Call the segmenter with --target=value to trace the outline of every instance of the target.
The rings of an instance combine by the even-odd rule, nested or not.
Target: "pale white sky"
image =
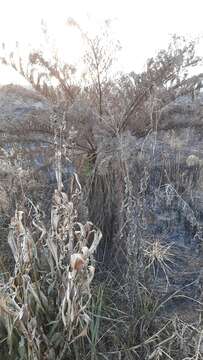
[[[75,30],[69,30],[65,24],[67,17],[73,17],[81,26],[85,30],[92,32],[96,32],[98,27],[104,20],[109,18],[113,20],[112,29],[115,37],[121,41],[122,49],[119,59],[119,69],[128,71],[132,70],[139,71],[148,57],[153,56],[158,49],[166,47],[170,38],[170,34],[177,33],[181,35],[198,36],[203,36],[203,0],[116,0],[31,0],[0,0],[0,42],[5,42],[10,51],[18,40],[22,48],[26,49],[29,45],[36,48],[44,46],[40,23],[42,18],[47,22],[48,28],[55,41],[55,45],[66,58],[73,62],[77,62],[81,52],[81,40]],[[18,82],[19,78],[15,76],[13,72],[7,71],[4,67],[0,67],[0,83]],[[199,54],[203,56],[203,39],[199,46]]]

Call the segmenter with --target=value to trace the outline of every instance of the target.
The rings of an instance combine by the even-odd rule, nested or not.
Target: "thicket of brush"
[[[56,58],[46,59],[45,55],[36,51],[29,54],[28,62],[12,53],[2,56],[2,61],[20,72],[42,96],[48,99],[52,110],[46,119],[32,119],[17,126],[9,125],[1,137],[1,145],[4,150],[2,161],[12,168],[12,191],[9,196],[13,203],[7,214],[13,214],[9,228],[8,240],[15,262],[11,273],[6,268],[1,276],[0,291],[1,349],[3,359],[92,359],[192,359],[197,360],[202,358],[202,325],[201,314],[193,323],[186,322],[176,316],[168,318],[163,311],[165,304],[175,297],[181,296],[180,292],[166,295],[157,293],[157,273],[162,272],[165,283],[166,294],[169,283],[169,274],[174,258],[170,246],[159,240],[150,241],[145,232],[147,200],[151,167],[151,163],[143,160],[143,153],[136,148],[134,139],[147,138],[148,134],[159,131],[163,125],[160,120],[163,110],[179,96],[187,95],[194,98],[200,89],[200,76],[189,77],[190,69],[200,63],[201,59],[195,55],[195,43],[175,36],[168,49],[159,52],[156,58],[149,60],[143,73],[120,74],[113,79],[110,75],[114,54],[119,45],[110,43],[108,31],[92,40],[74,21],[69,19],[69,26],[75,26],[81,33],[87,45],[84,60],[87,70],[82,84],[74,79],[75,69]],[[49,164],[53,164],[56,177],[56,187],[51,197],[47,191],[50,186],[46,169]],[[43,155],[43,174],[32,165],[36,154]],[[200,315],[202,302],[196,299]],[[93,282],[96,257],[96,275]],[[5,151],[5,144],[9,144],[9,150]],[[70,158],[74,165],[70,171]],[[175,190],[175,183],[170,186]],[[32,148],[27,145],[34,144]]]

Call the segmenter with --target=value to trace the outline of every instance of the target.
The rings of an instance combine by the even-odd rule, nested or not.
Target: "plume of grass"
[[[170,251],[172,245],[163,244],[158,238],[151,243],[148,243],[145,249],[144,248],[144,253],[146,264],[145,270],[147,270],[148,271],[151,267],[155,280],[160,270],[162,271],[164,275],[166,280],[167,286],[169,285],[169,279],[168,274],[171,270],[172,271],[169,264],[172,264],[172,254]]]

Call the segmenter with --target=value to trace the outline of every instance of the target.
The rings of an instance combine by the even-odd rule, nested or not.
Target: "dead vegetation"
[[[187,197],[198,182],[201,162],[192,154],[187,154],[185,164],[181,162],[181,146],[171,145],[172,136],[162,152],[161,143],[163,131],[176,131],[176,125],[168,121],[172,105],[179,99],[185,96],[193,101],[199,95],[201,76],[190,77],[190,69],[202,61],[195,53],[195,42],[175,36],[167,50],[160,51],[155,59],[149,59],[142,74],[121,74],[113,79],[109,74],[114,56],[107,31],[102,38],[91,39],[69,18],[69,25],[74,26],[80,31],[87,45],[87,50],[84,57],[88,69],[82,85],[75,81],[74,74],[78,70],[54,57],[49,60],[44,54],[35,51],[29,55],[28,62],[11,54],[2,56],[2,61],[20,72],[40,94],[48,99],[50,106],[49,116],[41,118],[31,118],[16,127],[8,124],[0,141],[2,148],[9,144],[11,150],[5,156],[11,170],[12,190],[10,194],[12,219],[9,229],[8,240],[16,263],[12,273],[4,271],[1,277],[0,307],[2,326],[1,345],[4,358],[19,360],[64,359],[170,359],[199,360],[203,358],[202,328],[202,285],[200,263],[188,264],[191,272],[199,271],[199,278],[177,286],[175,277],[181,272],[183,262],[188,260],[187,250],[184,246],[180,256],[178,245],[168,241],[168,232],[179,222],[185,222],[194,236],[201,236],[200,216],[196,213]],[[44,160],[40,170],[33,164],[39,152]],[[55,172],[55,180],[49,183],[48,174],[50,164]],[[95,267],[97,272],[93,282]],[[28,142],[35,146],[27,147]],[[113,48],[118,50],[118,43]]]
[[[91,292],[90,285],[94,276],[95,269],[93,256],[101,239],[101,234],[99,230],[94,228],[92,223],[88,222],[84,225],[80,223],[77,214],[77,206],[81,192],[81,186],[76,172],[72,176],[69,195],[63,191],[63,185],[61,175],[61,149],[56,149],[56,170],[57,185],[52,198],[51,218],[47,227],[44,222],[43,214],[38,206],[28,199],[32,216],[31,222],[26,227],[25,220],[29,215],[21,210],[16,211],[9,228],[8,240],[15,262],[14,274],[5,282],[1,281],[1,302],[0,307],[2,323],[7,333],[7,342],[9,358],[14,359],[62,359],[67,357],[67,353],[71,353],[74,343],[78,338],[86,336],[90,321],[88,310],[91,299]]]

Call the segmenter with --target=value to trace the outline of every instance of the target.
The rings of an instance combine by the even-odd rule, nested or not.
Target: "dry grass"
[[[168,286],[169,282],[168,273],[172,271],[170,264],[173,264],[173,254],[170,250],[172,246],[172,244],[168,245],[166,244],[162,244],[160,240],[159,239],[155,239],[150,243],[146,244],[146,249],[144,249],[144,254],[146,261],[146,269],[152,268],[152,272],[153,272],[155,279],[160,269],[163,273],[165,277]]]
[[[162,123],[164,109],[181,94],[191,95],[199,80],[197,76],[188,80],[186,72],[189,67],[199,63],[200,59],[195,54],[194,42],[187,43],[176,36],[168,51],[160,51],[156,58],[148,61],[146,69],[142,74],[127,74],[114,81],[108,78],[108,65],[112,64],[107,50],[102,42],[88,40],[92,52],[85,58],[90,71],[86,78],[94,80],[83,89],[73,81],[74,68],[55,59],[48,61],[40,51],[30,55],[27,67],[20,57],[16,66],[12,57],[1,59],[16,69],[44,96],[54,105],[59,104],[49,122],[32,118],[28,127],[8,129],[4,144],[12,140],[24,144],[28,141],[40,140],[47,145],[46,161],[51,161],[53,156],[52,149],[56,147],[54,162],[57,185],[52,197],[51,205],[46,214],[36,201],[23,190],[32,172],[27,172],[27,178],[21,172],[20,185],[22,203],[18,203],[10,225],[8,241],[15,261],[15,268],[10,277],[3,275],[0,284],[0,317],[2,324],[2,336],[1,343],[5,359],[14,360],[117,359],[128,360],[169,359],[200,360],[202,356],[202,317],[186,322],[173,312],[167,316],[166,306],[174,299],[184,297],[180,289],[172,293],[166,292],[170,286],[169,275],[174,263],[173,248],[156,238],[151,242],[146,236],[149,196],[155,189],[157,198],[162,195],[168,208],[174,203],[192,226],[197,226],[196,214],[178,190],[182,188],[179,163],[176,159],[174,168],[167,157],[152,189],[152,183],[154,160],[151,154],[145,157],[145,144],[153,131],[155,142],[148,147],[155,153],[158,129],[171,129],[171,123]],[[81,223],[77,213],[83,195],[77,174],[73,170],[66,192],[63,182],[62,160],[69,160],[70,153],[88,162],[82,179],[86,182],[90,218],[98,227],[93,226],[92,222]],[[92,284],[95,271],[94,255],[101,240],[100,225],[105,239],[100,249],[102,256],[97,256],[101,261],[97,280],[102,279],[99,283]],[[161,295],[154,291],[160,271],[165,277]],[[195,311],[202,311],[202,302],[197,299],[189,299],[199,307]],[[100,75],[100,66],[105,63],[104,73]],[[95,69],[95,60],[99,62]],[[177,51],[178,41],[181,45]]]

